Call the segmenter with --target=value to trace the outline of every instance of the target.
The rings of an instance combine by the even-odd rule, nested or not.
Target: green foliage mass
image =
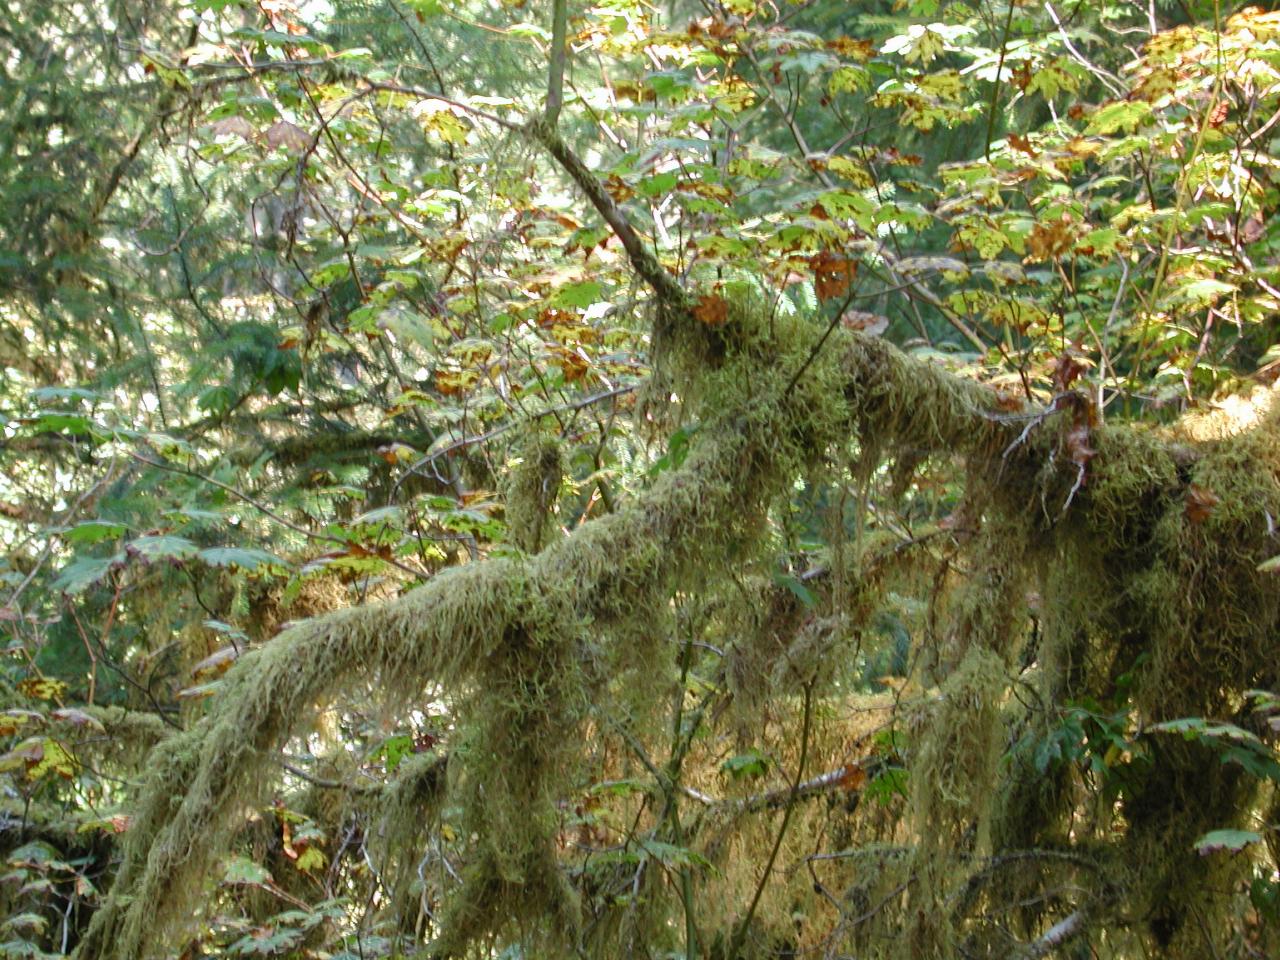
[[[1279,14],[1227,3],[811,2],[529,4],[404,0],[158,0],[100,3],[0,3],[0,957],[635,957],[1267,957],[1280,950],[1279,418]]]

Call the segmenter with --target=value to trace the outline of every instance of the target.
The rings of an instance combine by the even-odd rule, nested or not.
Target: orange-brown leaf
[[[708,293],[700,296],[692,312],[698,321],[709,326],[720,326],[726,322],[728,313],[728,305],[724,298],[714,293]]]
[[[849,792],[853,792],[860,789],[865,784],[867,777],[866,770],[859,764],[847,764],[842,767],[838,782],[841,788]]]
[[[197,663],[192,667],[191,674],[194,679],[200,679],[207,676],[216,676],[226,672],[239,656],[239,650],[233,646],[228,646],[220,649]]]
[[[1188,519],[1193,523],[1198,524],[1204,522],[1210,515],[1214,507],[1219,501],[1219,497],[1209,489],[1192,483],[1188,488],[1185,497],[1185,512]]]
[[[838,254],[827,251],[822,251],[810,261],[814,275],[816,295],[821,302],[844,296],[848,291],[857,270],[856,262]]]
[[[1031,144],[1029,138],[1016,134],[1010,134],[1007,139],[1009,146],[1026,154],[1032,158],[1038,157],[1039,153]]]

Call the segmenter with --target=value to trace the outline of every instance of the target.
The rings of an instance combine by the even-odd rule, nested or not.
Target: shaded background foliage
[[[1258,598],[1272,570],[1275,447],[1242,444],[1201,461],[1155,452],[1137,478],[1118,469],[1149,451],[1095,446],[1102,424],[1165,424],[1190,413],[1166,439],[1188,447],[1259,423],[1276,370],[1276,118],[1280,105],[1280,18],[1240,5],[1087,3],[666,4],[615,2],[570,8],[570,64],[561,132],[696,301],[695,320],[715,331],[745,298],[815,336],[828,327],[882,337],[993,390],[1000,413],[1032,436],[1046,406],[1070,421],[1053,454],[1079,482],[1045,500],[1047,517],[1085,499],[1092,519],[1011,555],[1000,506],[983,500],[981,460],[902,448],[878,467],[875,435],[816,450],[785,499],[769,502],[762,545],[636,616],[666,652],[633,703],[578,714],[590,741],[560,775],[556,897],[579,897],[588,949],[671,955],[1049,953],[1061,923],[1076,950],[1135,957],[1144,949],[1265,957],[1277,937],[1274,707],[1266,658],[1276,611]],[[230,665],[294,620],[412,591],[447,568],[528,554],[652,491],[697,448],[715,404],[653,365],[653,304],[609,229],[518,123],[542,110],[550,15],[519,3],[200,1],[2,6],[0,152],[1,561],[4,902],[6,956],[63,955],[74,948],[110,886],[152,745],[197,722]],[[445,767],[477,741],[458,709],[475,691],[436,687],[387,698],[377,677],[356,681],[270,771],[275,804],[245,812],[226,862],[210,881],[187,949],[217,956],[388,955],[427,943],[485,841],[445,786]],[[1173,797],[1191,807],[1169,869],[1124,880],[1113,859],[1161,860]],[[996,629],[1017,653],[1012,685],[963,638]],[[537,952],[539,929],[505,930],[491,949]],[[985,719],[940,714],[938,687]],[[1063,608],[1078,638],[1043,637]],[[1161,644],[1185,623],[1195,646]],[[951,931],[918,921],[922,901]]]

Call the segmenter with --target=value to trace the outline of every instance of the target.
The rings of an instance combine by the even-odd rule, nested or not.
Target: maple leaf
[[[1088,361],[1070,352],[1064,352],[1050,362],[1049,366],[1055,391],[1060,393],[1069,389],[1072,383],[1088,370],[1090,365]]]
[[[1032,79],[1032,74],[1030,62],[1024,60],[1013,68],[1011,79],[1020,91],[1025,92]]]
[[[479,373],[473,370],[451,370],[439,367],[434,374],[434,384],[438,392],[446,396],[457,396],[463,393],[473,385],[479,378]]]
[[[847,293],[857,269],[857,263],[839,254],[823,251],[813,258],[810,263],[815,278],[815,293],[820,302],[843,296]]]
[[[1090,446],[1091,433],[1089,425],[1087,421],[1075,423],[1066,434],[1065,445],[1068,457],[1072,463],[1083,471],[1097,453],[1096,449]]]
[[[555,349],[555,363],[560,367],[565,383],[572,383],[577,382],[587,377],[590,371],[590,362],[579,350],[563,347]]]
[[[1059,219],[1043,223],[1037,223],[1033,226],[1027,239],[1028,262],[1053,260],[1070,251],[1074,244],[1076,231],[1073,216],[1068,212],[1064,212]]]
[[[1007,138],[1007,142],[1011,148],[1016,149],[1026,154],[1032,158],[1039,156],[1039,152],[1034,149],[1030,142],[1029,138],[1018,134],[1010,134]]]
[[[719,326],[727,322],[728,304],[722,297],[712,293],[701,295],[692,311],[695,318],[700,322],[709,326]]]
[[[838,781],[840,787],[848,792],[853,792],[858,790],[865,784],[867,777],[865,769],[857,764],[846,764],[840,770]]]
[[[845,36],[839,36],[826,41],[825,45],[829,50],[846,57],[862,62],[870,59],[874,52],[874,45],[868,40],[855,39]]]
[[[239,656],[240,651],[234,646],[226,646],[216,651],[195,664],[191,669],[191,674],[194,679],[202,679],[212,676],[216,676],[226,672]]]
[[[266,129],[262,135],[265,145],[272,150],[281,148],[288,153],[300,153],[311,149],[313,140],[310,134],[297,125],[285,120],[279,120]]]

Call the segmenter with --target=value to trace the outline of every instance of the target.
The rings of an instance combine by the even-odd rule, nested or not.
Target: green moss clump
[[[1032,940],[1057,916],[1048,884],[1092,870],[1101,879],[1077,898],[1091,918],[1125,916],[1146,944],[1184,958],[1205,947],[1184,919],[1199,909],[1214,930],[1225,900],[1192,901],[1203,884],[1233,882],[1233,867],[1189,852],[1196,835],[1252,808],[1254,784],[1194,744],[1167,744],[1152,752],[1146,774],[1135,765],[1122,798],[1104,798],[1066,763],[1039,793],[1024,750],[1002,766],[1011,731],[1052,733],[1073,700],[1105,703],[1140,725],[1184,715],[1231,716],[1245,687],[1280,687],[1273,642],[1280,624],[1280,595],[1256,566],[1276,552],[1272,520],[1280,515],[1280,445],[1275,416],[1250,432],[1198,445],[1152,431],[1100,428],[1083,483],[1063,447],[1069,416],[1047,416],[1034,431],[1001,418],[991,392],[914,361],[887,344],[738,299],[722,328],[672,326],[659,361],[679,385],[682,417],[697,427],[687,458],[614,513],[556,537],[553,517],[564,465],[553,441],[528,437],[507,488],[509,529],[521,555],[453,568],[400,598],[303,622],[239,659],[203,719],[157,746],[116,885],[81,947],[81,960],[137,960],[161,944],[202,897],[209,867],[245,812],[262,803],[277,775],[277,754],[354,678],[404,703],[439,685],[456,699],[448,779],[411,769],[387,810],[386,838],[410,846],[421,841],[399,829],[429,802],[458,808],[463,884],[447,898],[435,953],[455,956],[502,937],[559,957],[605,941],[581,925],[583,907],[568,880],[561,846],[563,802],[584,781],[582,738],[606,726],[650,736],[670,705],[687,703],[672,639],[703,641],[711,629],[731,651],[724,681],[759,710],[762,735],[781,745],[784,724],[760,705],[794,713],[797,691],[830,690],[883,593],[861,541],[811,609],[766,580],[770,511],[796,480],[856,454],[852,476],[866,480],[884,457],[959,456],[967,469],[966,515],[979,534],[953,537],[929,602],[930,661],[914,677],[931,685],[906,713],[907,813],[884,832],[903,855],[883,858],[861,886],[871,926],[848,933],[872,955],[945,958],[1009,946],[983,915],[1001,909],[995,900],[1041,898],[1053,907],[1020,913],[1018,931]],[[683,919],[657,903],[664,881],[653,868],[625,892],[645,902],[611,915],[620,942],[671,944]],[[766,835],[768,818],[706,816],[683,826],[725,834],[722,849]],[[761,899],[760,930],[774,931],[823,904],[790,891]],[[735,897],[758,881],[740,875],[705,885],[716,929],[738,922]],[[1005,886],[990,882],[997,865],[1027,857],[1026,844],[1047,847],[1072,868],[1011,872]],[[825,825],[820,815],[800,812],[784,853],[796,858]],[[761,585],[768,599],[725,613],[740,592]],[[674,798],[653,818],[670,831]],[[1090,843],[1123,856],[1081,858]],[[604,869],[581,882],[619,882]],[[1008,692],[1035,691],[1033,708]]]
[[[555,529],[555,510],[563,483],[565,468],[561,445],[554,437],[533,432],[517,448],[516,459],[509,472],[505,486],[507,527],[511,543],[530,554],[537,553],[552,540]]]

